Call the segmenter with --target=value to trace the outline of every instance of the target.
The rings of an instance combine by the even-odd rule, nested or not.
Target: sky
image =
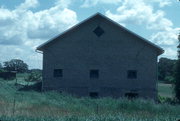
[[[131,0],[0,0],[0,63],[14,59],[20,59],[29,65],[29,68],[38,68],[42,69],[42,54],[35,51],[38,46],[71,27],[98,12],[99,12],[122,25],[131,31],[132,31],[150,41],[163,48],[166,52],[160,57],[165,57],[173,59],[177,59],[177,49],[178,41],[177,37],[180,31],[180,2],[177,0],[139,0],[135,1]]]

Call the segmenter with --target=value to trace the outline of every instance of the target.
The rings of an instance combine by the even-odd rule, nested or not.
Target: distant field
[[[170,84],[158,83],[158,95],[165,97],[173,98],[174,96],[173,88],[172,84]]]
[[[60,121],[145,121],[175,121],[180,118],[180,106],[178,105],[175,106],[167,104],[156,104],[155,102],[148,100],[143,100],[139,99],[135,100],[121,99],[103,98],[97,99],[91,99],[86,97],[84,98],[78,98],[65,94],[60,94],[56,92],[48,92],[40,93],[32,91],[17,91],[18,88],[14,86],[13,81],[10,84],[10,81],[0,80],[0,120],[5,121],[47,121],[51,121],[55,120]],[[167,89],[165,85],[161,84],[160,83],[160,87],[162,87],[162,93],[167,92],[163,88]]]
[[[37,82],[28,82],[24,80],[28,77],[29,74],[27,73],[19,73],[16,75],[16,79],[12,80],[5,80],[7,83],[14,84],[17,82],[18,84],[25,85],[30,85],[35,83]],[[0,80],[3,80],[1,77]]]

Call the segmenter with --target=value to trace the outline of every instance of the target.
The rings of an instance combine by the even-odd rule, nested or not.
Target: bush
[[[42,81],[42,75],[38,73],[34,72],[31,72],[30,75],[27,76],[27,78],[25,78],[25,81],[30,82],[38,82]]]
[[[173,76],[166,76],[164,80],[164,82],[170,84],[174,84],[175,82],[175,80]]]
[[[167,97],[163,97],[159,95],[158,96],[158,102],[161,103],[171,104],[175,105],[173,104],[178,104],[178,100],[171,98]]]

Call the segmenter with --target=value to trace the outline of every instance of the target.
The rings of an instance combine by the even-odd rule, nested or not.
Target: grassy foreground
[[[76,98],[72,96],[64,94],[60,94],[55,92],[49,92],[41,93],[30,91],[32,92],[27,92],[17,91],[17,89],[12,83],[8,83],[0,80],[0,120],[4,121],[8,120],[12,121],[16,120],[21,121],[51,121],[55,120],[60,121],[128,121],[170,121],[175,121],[180,118],[180,105],[173,106],[168,104],[156,104],[152,101],[147,101],[139,99],[131,101],[126,99],[121,99],[103,98],[99,99],[81,98]]]

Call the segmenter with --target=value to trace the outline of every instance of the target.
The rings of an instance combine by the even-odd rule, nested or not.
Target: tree
[[[2,72],[2,64],[0,62],[0,72]]]
[[[177,46],[178,50],[177,53],[178,51],[178,59],[176,63],[176,67],[175,76],[175,88],[174,88],[176,95],[175,95],[179,102],[180,100],[180,34],[178,35],[179,45]]]
[[[0,62],[0,69],[2,69],[2,64]]]
[[[4,70],[9,71],[16,71],[20,73],[23,73],[28,71],[28,65],[21,60],[19,59],[12,59],[12,60],[4,62]]]
[[[173,60],[166,58],[160,58],[158,64],[158,80],[162,81],[166,83],[173,83],[174,79],[175,64],[177,60]]]

